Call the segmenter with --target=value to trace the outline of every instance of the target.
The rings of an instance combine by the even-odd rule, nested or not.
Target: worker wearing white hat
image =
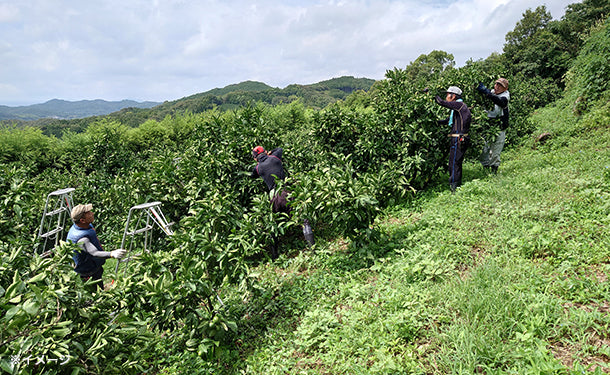
[[[462,90],[456,86],[451,86],[445,91],[446,96],[444,101],[438,95],[434,97],[438,104],[451,110],[449,118],[438,121],[439,125],[448,125],[451,129],[449,135],[450,147],[448,169],[449,167],[449,183],[451,191],[455,192],[456,188],[461,185],[462,177],[462,165],[466,151],[470,143],[469,134],[468,134],[471,121],[471,113],[467,105],[463,102],[462,95]]]

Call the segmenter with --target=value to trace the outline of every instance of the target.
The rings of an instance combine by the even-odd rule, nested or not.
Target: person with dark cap
[[[500,130],[493,142],[486,142],[480,157],[480,162],[485,169],[490,169],[495,175],[500,164],[500,155],[503,149],[506,139],[506,130],[509,126],[509,111],[508,107],[510,96],[508,89],[508,80],[504,78],[498,78],[494,84],[494,89],[490,90],[482,83],[478,84],[476,90],[493,102],[494,106],[493,110],[486,111],[489,119],[499,124]]]
[[[252,151],[253,158],[257,161],[257,165],[253,169],[251,175],[252,179],[261,176],[270,192],[276,188],[276,179],[285,180],[285,174],[282,162],[282,158],[283,148],[276,148],[270,151],[265,151],[262,146],[256,146]],[[289,213],[289,208],[287,204],[287,192],[284,188],[280,193],[275,192],[271,200],[272,206],[272,211],[275,213],[280,212]]]
[[[253,169],[251,175],[252,178],[262,177],[269,191],[273,192],[271,200],[272,210],[275,213],[281,212],[290,215],[290,207],[287,200],[288,192],[285,188],[280,192],[275,191],[276,187],[276,179],[285,180],[285,173],[283,167],[282,160],[283,148],[276,148],[270,151],[266,151],[262,146],[256,146],[252,151],[253,158],[257,161],[257,165]],[[309,220],[305,219],[302,227],[304,236],[309,246],[313,246],[315,242],[312,229]],[[278,238],[273,236],[272,259],[278,258]]]
[[[290,211],[287,202],[287,197],[288,193],[285,188],[279,193],[275,191],[276,187],[276,179],[285,180],[285,174],[282,162],[282,158],[283,148],[276,148],[270,151],[266,151],[262,146],[256,146],[252,151],[253,158],[257,161],[257,165],[252,169],[251,178],[261,177],[265,183],[269,191],[273,192],[271,200],[272,210],[274,213],[283,212],[289,215]],[[279,255],[278,252],[278,238],[273,235],[272,254],[272,259],[277,259]]]
[[[449,183],[451,191],[455,192],[456,188],[461,185],[462,175],[462,163],[470,142],[469,135],[469,131],[471,120],[471,112],[467,105],[463,102],[461,89],[455,86],[447,88],[445,100],[441,99],[439,96],[435,96],[435,101],[443,107],[450,109],[450,116],[446,119],[438,121],[438,125],[447,125],[451,128],[449,136],[450,143],[449,164]]]
[[[95,283],[97,289],[103,289],[103,283],[102,278],[103,270],[103,266],[107,258],[112,258],[121,259],[125,254],[127,250],[119,249],[108,252],[103,250],[102,246],[95,230],[92,224],[94,220],[94,215],[91,204],[80,204],[71,209],[71,218],[74,223],[70,229],[67,236],[68,241],[79,246],[81,250],[75,250],[73,257],[75,265],[74,271],[79,274],[83,281],[87,281],[90,279],[98,281]]]

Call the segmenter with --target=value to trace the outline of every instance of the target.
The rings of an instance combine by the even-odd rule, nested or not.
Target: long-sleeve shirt
[[[494,89],[490,90],[482,86],[478,91],[492,101],[494,105],[493,109],[486,112],[489,118],[500,118],[500,126],[501,130],[506,130],[509,126],[509,110],[508,106],[510,98],[509,90],[507,90],[499,94],[496,94]]]
[[[107,251],[100,250],[86,237],[84,237],[79,240],[78,239],[77,245],[87,252],[89,254],[95,257],[102,258],[109,258],[111,257],[111,253]]]
[[[451,134],[468,134],[471,122],[471,112],[467,105],[460,99],[453,101],[442,100],[438,95],[434,98],[438,104],[451,110],[450,117],[444,120],[439,121],[439,124],[444,125],[451,125]]]
[[[263,153],[259,154],[257,158],[257,164],[253,169],[251,176],[253,178],[260,176],[266,184],[269,190],[275,189],[275,177],[284,180],[285,174],[282,163],[282,158],[283,148],[274,148],[269,154]]]
[[[489,94],[485,94],[494,104],[494,109],[487,112],[489,118],[500,118],[501,124],[501,129],[504,130],[509,127],[509,113],[508,104],[510,99],[510,95],[508,91],[505,91],[500,94],[495,94],[494,90],[491,90]]]

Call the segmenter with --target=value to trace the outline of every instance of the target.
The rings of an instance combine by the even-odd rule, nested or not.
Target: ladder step
[[[161,204],[161,202],[157,201],[154,202],[144,203],[133,207],[131,208],[132,210],[137,209],[143,209],[153,207],[155,207]]]
[[[52,211],[49,212],[45,215],[47,216],[51,216],[55,215],[64,211],[67,211],[67,208],[63,207],[62,207]]]
[[[49,193],[49,196],[53,196],[62,195],[75,191],[75,188],[63,188],[65,189],[60,189]]]
[[[144,251],[143,251],[136,254],[130,255],[126,257],[119,259],[117,259],[118,264],[119,263],[123,263],[128,262],[133,258],[139,257],[140,256],[144,254]]]
[[[139,229],[135,230],[135,231],[128,232],[125,234],[132,235],[133,235],[145,232],[151,230],[153,227],[151,225],[147,225],[146,227]]]
[[[63,230],[63,227],[58,227],[50,231],[40,235],[41,238],[46,238],[51,236]]]

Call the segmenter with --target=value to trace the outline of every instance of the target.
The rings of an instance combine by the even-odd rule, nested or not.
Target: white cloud
[[[342,75],[381,79],[389,68],[404,67],[421,55],[436,49],[452,53],[459,66],[470,58],[479,59],[502,50],[505,34],[514,28],[525,10],[537,6],[529,0],[353,0],[258,1],[254,3],[244,0],[153,0],[104,0],[89,2],[70,0],[22,0],[10,3],[0,0],[0,58],[3,63],[0,78],[0,104],[9,105],[31,104],[55,98],[70,100],[95,99],[171,100],[246,80],[258,80],[278,88],[293,83],[312,83]],[[571,0],[555,0],[546,7],[557,19]]]
[[[18,16],[19,12],[19,10],[17,6],[13,4],[1,3],[0,4],[0,23],[4,23],[13,21]]]

